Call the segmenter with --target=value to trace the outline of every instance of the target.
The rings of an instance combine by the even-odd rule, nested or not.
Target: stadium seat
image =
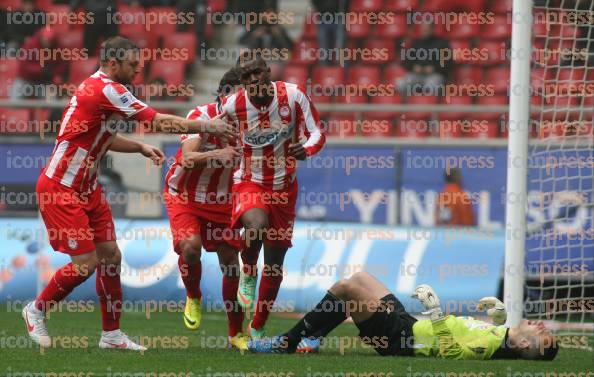
[[[453,75],[455,84],[463,85],[480,84],[482,81],[482,69],[479,67],[471,65],[463,65],[461,66],[454,67],[454,73]]]
[[[324,87],[333,87],[344,84],[344,71],[342,67],[338,66],[319,66],[313,68],[312,74],[313,80],[312,80],[314,85]]]
[[[158,37],[150,33],[148,33],[142,28],[130,28],[126,27],[121,33],[121,35],[131,40],[137,44],[139,48],[143,49],[147,49],[150,51],[154,51],[158,46]]]
[[[464,105],[472,105],[473,101],[473,98],[469,96],[449,96],[444,99],[444,104],[447,105],[457,106]],[[457,111],[453,112],[443,112],[439,114],[440,120],[459,120],[467,118],[469,113],[461,111]]]
[[[344,113],[332,113],[328,118],[326,125],[325,130],[328,136],[341,137],[351,137],[357,135],[357,123],[356,119],[352,114]]]
[[[401,13],[405,13],[409,10],[413,10],[418,8],[418,0],[387,0],[384,4],[384,8],[389,11],[397,12]]]
[[[454,62],[459,63],[457,64],[473,63],[473,56],[471,53],[472,50],[470,40],[468,39],[457,39],[449,41],[452,52]]]
[[[317,26],[310,14],[307,15],[303,25],[303,31],[301,37],[305,39],[316,39],[317,37]]]
[[[371,97],[371,103],[373,104],[386,105],[395,104],[399,104],[403,101],[400,96],[396,94],[397,95],[383,96],[375,96]],[[395,111],[375,111],[373,112],[367,112],[363,113],[363,118],[365,119],[369,117],[386,118],[392,118],[396,117],[398,113]]]
[[[374,30],[373,35],[379,38],[389,38],[398,39],[403,37],[406,35],[408,27],[405,14],[395,14],[394,17],[394,22],[386,23],[379,23],[375,26]]]
[[[350,66],[348,73],[348,83],[352,84],[357,85],[358,88],[364,88],[366,91],[369,87],[373,86],[377,87],[380,83],[380,68],[373,66],[359,66]]]
[[[208,0],[208,7],[209,7],[208,11],[213,12],[222,12],[226,9],[227,5],[227,1],[225,0]]]
[[[395,130],[395,122],[393,118],[387,117],[379,117],[376,115],[368,117],[364,117],[362,121],[358,123],[361,136],[368,137],[390,137],[394,136]]]
[[[368,102],[368,96],[363,94],[359,95],[340,95],[336,97],[336,103],[341,104],[367,104]]]
[[[70,49],[83,49],[83,31],[81,30],[74,29],[66,33],[59,36],[59,40],[58,42],[61,48]]]
[[[305,65],[310,65],[317,61],[318,59],[316,52],[319,51],[319,47],[316,41],[312,40],[304,39],[294,45],[290,59],[290,64]]]
[[[499,137],[500,120],[471,119],[471,127],[468,128],[465,133],[465,136],[473,138],[484,139],[491,138],[495,138]]]
[[[319,93],[313,93],[309,96],[316,107],[317,107],[319,115],[321,118],[325,118],[329,115],[329,111],[320,109],[319,105],[331,104],[332,102],[333,96],[325,95],[322,93],[317,92]]]
[[[510,75],[510,68],[506,66],[500,66],[494,67],[488,69],[486,73],[483,81],[488,85],[493,87],[495,94],[500,94],[507,93],[509,87]]]
[[[150,25],[150,30],[148,30],[149,33],[159,38],[161,38],[176,32],[177,24],[178,23],[167,21],[175,18],[176,17],[171,15],[177,15],[177,11],[175,7],[150,7],[147,12],[147,20],[150,14],[151,16],[156,17],[157,23]],[[146,26],[148,29],[149,25]]]
[[[379,12],[383,7],[383,0],[352,0],[350,3],[350,12]]]
[[[409,96],[407,99],[407,104],[412,105],[435,105],[439,103],[439,98],[436,96],[429,96],[421,95],[423,96],[416,95],[418,96]],[[411,110],[411,111],[408,115],[413,118],[427,118],[431,117],[432,113],[431,111],[415,111]]]
[[[91,75],[96,72],[99,66],[99,62],[97,57],[90,57],[86,60],[74,61],[70,62],[70,76],[69,80],[72,84],[77,85],[81,83]]]
[[[5,9],[11,8],[13,10],[21,8],[21,0],[3,0],[0,6],[0,8]]]
[[[496,13],[500,14],[507,13],[512,11],[512,6],[513,0],[494,0],[496,1],[492,1],[492,5],[490,10]]]
[[[552,76],[553,72],[549,69],[545,70],[544,68],[534,67],[531,70],[531,88],[533,92],[538,93],[542,93],[545,88],[545,85],[549,84],[549,81]]]
[[[494,24],[489,24],[487,23],[482,26],[482,29],[480,34],[481,38],[492,39],[511,39],[511,25],[506,14],[497,14],[494,18]]]
[[[284,71],[282,76],[284,81],[294,83],[300,85],[304,87],[307,85],[307,81],[309,77],[308,68],[303,66],[295,65],[289,65],[284,68]]]
[[[29,109],[21,108],[5,108],[0,110],[0,129],[2,129],[4,134],[23,134],[28,133],[33,131],[36,132],[38,131],[32,129],[32,122],[30,122],[30,113]]]
[[[10,94],[10,87],[12,83],[18,74],[19,60],[17,59],[0,59],[0,77],[2,77],[2,80],[0,80],[0,98],[8,98]]]
[[[426,0],[423,4],[422,10],[430,12],[450,12],[454,11],[463,12],[470,12],[477,13],[485,10],[486,6],[485,4],[485,0],[474,0],[470,1],[466,0]]]
[[[469,22],[467,18],[463,18],[460,22],[455,23],[451,25],[449,31],[445,30],[444,33],[445,33],[444,37],[451,39],[467,39],[477,37],[479,34],[479,27],[478,23],[474,22]]]
[[[68,5],[62,4],[52,4],[47,10],[48,12],[56,14],[56,22],[48,25],[53,29],[55,33],[59,36],[63,35],[69,32],[71,28],[71,24],[68,22],[69,18],[70,8]]]
[[[579,89],[578,85],[582,84],[587,81],[588,81],[587,72],[584,68],[572,67],[560,67],[557,72],[556,82],[557,84],[557,93],[561,95],[571,94],[578,93]]]
[[[430,136],[430,118],[412,118],[403,116],[397,120],[396,125],[395,135],[398,137],[402,137],[421,138]]]
[[[359,39],[369,36],[371,28],[368,22],[366,17],[360,22],[356,21],[347,25],[347,35],[350,40]]]
[[[503,106],[508,105],[509,101],[507,96],[503,95],[499,96],[485,96],[479,97],[477,101],[477,105],[484,106]],[[504,113],[492,112],[486,112],[481,114],[481,118],[489,120],[496,119],[500,119]]]
[[[373,51],[369,59],[362,58],[361,62],[365,64],[379,64],[384,65],[396,61],[397,56],[396,51],[396,43],[393,39],[379,38],[369,38],[364,41],[363,48]]]
[[[438,134],[437,136],[442,139],[457,138],[462,137],[462,133],[463,125],[468,120],[456,119],[440,119],[439,124]]]
[[[489,41],[481,41],[478,46],[478,49],[485,50],[486,59],[477,60],[476,64],[487,65],[492,65],[507,64],[507,53],[508,55],[506,44],[502,42],[498,41]]]
[[[151,80],[159,77],[165,80],[167,84],[175,85],[179,85],[183,83],[184,77],[184,62],[180,61],[156,60],[151,63],[149,78]]]
[[[403,80],[407,73],[407,70],[402,66],[398,64],[393,64],[385,67],[383,75],[383,82],[389,85],[393,85],[396,89],[398,87],[399,83]]]
[[[165,35],[163,38],[163,48],[167,48],[172,50],[173,52],[177,51],[181,53],[182,55],[186,55],[185,60],[182,56],[179,60],[187,64],[189,63],[193,63],[196,58],[196,52],[197,40],[195,32],[176,32],[171,34]]]

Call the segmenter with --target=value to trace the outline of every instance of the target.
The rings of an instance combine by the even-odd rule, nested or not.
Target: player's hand
[[[144,156],[152,160],[153,164],[158,166],[162,164],[165,160],[165,156],[163,152],[158,148],[148,144],[143,144],[140,153]]]
[[[295,143],[290,145],[288,151],[289,155],[297,159],[298,160],[305,160],[307,156],[304,148],[302,144],[298,143]]]
[[[241,155],[240,148],[231,146],[227,146],[224,148],[218,149],[211,151],[211,158],[223,162],[227,162],[233,160]]]
[[[494,325],[504,325],[507,319],[507,314],[506,309],[504,303],[495,297],[482,297],[477,305],[477,310],[480,311],[486,310],[489,317],[492,318]]]
[[[419,300],[426,310],[423,314],[430,315],[431,320],[434,321],[442,318],[443,314],[440,307],[440,303],[439,299],[437,295],[434,291],[430,285],[423,284],[416,287],[414,293],[411,297]]]
[[[235,139],[237,135],[235,130],[233,126],[228,123],[222,119],[226,116],[226,112],[223,113],[215,117],[208,121],[208,125],[206,131],[208,133],[210,133],[222,139],[230,140]]]

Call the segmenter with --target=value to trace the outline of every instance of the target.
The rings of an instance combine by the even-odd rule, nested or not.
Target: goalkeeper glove
[[[438,297],[434,291],[431,286],[424,284],[416,287],[415,292],[411,297],[419,300],[426,310],[426,311],[421,314],[429,315],[431,320],[435,321],[439,320],[443,318],[443,314],[440,306],[440,302]]]
[[[507,319],[507,315],[504,303],[495,297],[485,297],[478,301],[480,302],[477,305],[477,310],[480,311],[487,310],[487,314],[493,321],[494,325],[504,325]]]

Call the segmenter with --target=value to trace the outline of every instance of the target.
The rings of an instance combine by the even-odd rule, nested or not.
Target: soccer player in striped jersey
[[[242,333],[244,315],[243,308],[237,303],[237,292],[239,281],[239,267],[238,252],[241,247],[241,239],[237,230],[230,228],[231,216],[231,189],[233,182],[232,176],[236,159],[240,154],[237,146],[222,143],[221,140],[210,134],[200,133],[181,136],[181,146],[177,153],[175,162],[170,168],[166,177],[164,196],[172,230],[175,252],[179,254],[178,263],[187,296],[183,319],[187,329],[194,330],[199,328],[201,320],[201,247],[210,252],[217,252],[219,262],[223,275],[222,292],[228,319],[228,329],[229,345],[244,350],[247,342]],[[225,96],[234,93],[240,86],[239,69],[233,68],[222,77],[215,102],[194,108],[188,115],[188,119],[211,119],[221,114],[221,109]]]
[[[99,70],[80,84],[63,113],[60,129],[50,161],[40,175],[36,189],[41,215],[47,229],[50,243],[54,250],[69,255],[71,262],[59,269],[35,301],[28,304],[22,312],[30,337],[42,346],[51,346],[51,341],[45,322],[45,312],[62,299],[96,272],[96,288],[100,301],[103,331],[99,344],[101,348],[144,350],[143,346],[133,342],[120,329],[122,298],[120,275],[121,254],[116,242],[115,231],[110,208],[97,181],[99,162],[108,150],[126,153],[139,153],[159,164],[165,159],[160,149],[117,135],[118,123],[107,121],[113,118],[131,118],[159,132],[180,133],[194,133],[207,131],[222,137],[235,138],[233,128],[220,119],[207,120],[189,120],[173,115],[160,114],[136,98],[123,86],[131,83],[140,70],[139,50],[130,40],[114,36],[103,43],[101,50]]]
[[[250,337],[256,338],[264,336],[264,326],[278,293],[283,277],[283,266],[285,254],[291,246],[296,201],[298,192],[296,176],[297,160],[303,160],[319,152],[325,144],[325,138],[316,108],[303,89],[294,84],[280,81],[272,82],[270,78],[270,69],[261,56],[248,50],[239,57],[238,66],[241,70],[241,80],[243,88],[233,95],[228,97],[223,109],[228,118],[239,130],[242,155],[240,165],[234,176],[232,225],[240,223],[244,229],[244,240],[246,244],[242,251],[243,264],[237,298],[244,307],[251,308],[254,302],[257,277],[256,263],[260,249],[264,243],[264,265],[253,319],[248,326],[247,332]],[[301,142],[301,134],[305,140]]]

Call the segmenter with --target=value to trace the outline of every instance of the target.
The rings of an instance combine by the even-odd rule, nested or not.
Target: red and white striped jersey
[[[207,166],[199,168],[185,169],[182,165],[182,149],[180,148],[176,155],[175,161],[170,168],[166,176],[165,185],[165,191],[173,195],[183,194],[187,195],[188,199],[194,202],[204,204],[215,204],[224,207],[229,206],[228,210],[230,213],[231,203],[231,198],[230,194],[233,181],[233,169],[232,164],[227,164],[220,166]],[[218,149],[223,147],[219,139],[210,134],[202,133],[183,135],[181,137],[182,143],[187,140],[200,137],[201,141],[199,152],[204,152]],[[197,107],[188,113],[187,119],[195,119],[208,120],[213,118],[220,114],[220,106],[216,103],[211,103],[206,105]]]
[[[307,140],[303,145],[308,157],[318,153],[325,144],[325,137],[316,108],[304,91],[295,84],[279,81],[273,82],[274,96],[268,106],[260,107],[252,103],[244,89],[228,97],[222,111],[227,112],[228,119],[238,127],[240,134],[240,140],[243,151],[240,166],[234,174],[234,181],[238,183],[243,181],[256,183],[273,190],[282,190],[295,180],[296,161],[287,154],[290,144],[298,142],[303,134]]]
[[[114,113],[127,118],[131,118],[141,121],[151,121],[157,112],[133,96],[123,85],[108,78],[106,74],[99,70],[80,84],[63,113],[59,132],[50,161],[42,173],[65,186],[70,187],[79,192],[88,192],[94,190],[97,186],[97,170],[101,159],[113,141],[117,133],[117,125],[105,123]]]

